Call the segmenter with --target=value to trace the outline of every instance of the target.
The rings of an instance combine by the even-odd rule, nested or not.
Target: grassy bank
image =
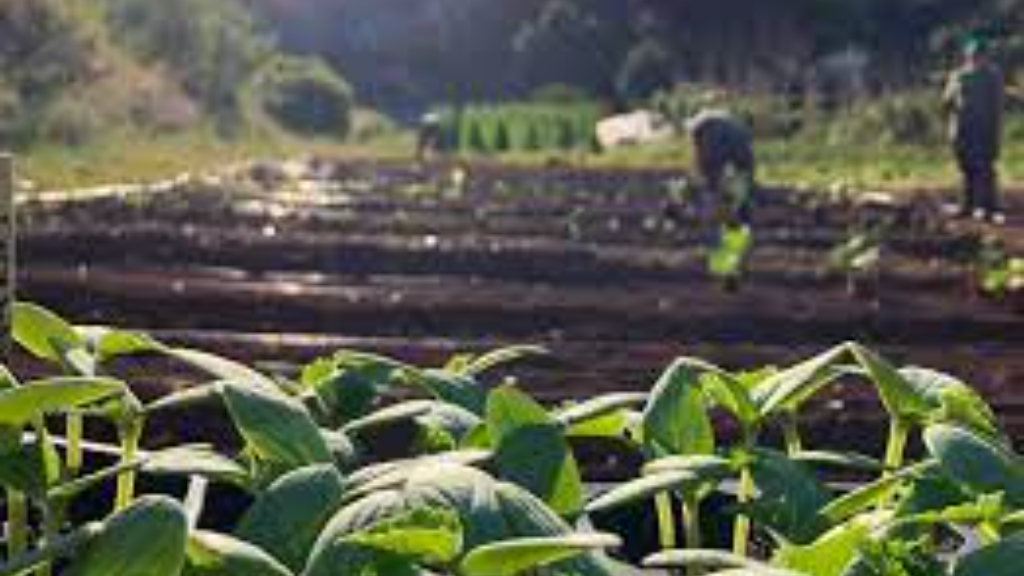
[[[282,135],[253,134],[230,140],[219,139],[210,129],[160,137],[122,133],[105,135],[83,146],[37,146],[18,155],[23,177],[35,181],[37,189],[58,189],[159,180],[187,172],[204,172],[237,162],[257,158],[281,158],[315,154],[338,157],[384,159],[412,159],[414,147],[413,134],[394,132],[354,143],[290,138]],[[958,180],[950,152],[941,144],[922,146],[887,144],[872,145],[843,143],[831,144],[810,137],[787,140],[762,140],[757,143],[761,179],[768,183],[823,188],[877,189],[894,190],[953,187]],[[662,144],[620,149],[600,154],[588,152],[517,151],[498,154],[461,153],[456,157],[471,161],[499,162],[525,166],[543,166],[554,162],[601,168],[685,168],[691,166],[691,152],[684,138]],[[1024,189],[1024,138],[1008,135],[1000,166],[1005,186]]]
[[[204,129],[176,134],[155,136],[137,133],[114,133],[103,135],[82,146],[38,145],[17,154],[22,178],[31,180],[39,190],[70,189],[114,183],[134,183],[162,180],[187,172],[208,172],[234,163],[261,158],[283,158],[311,154],[366,156],[392,156],[404,154],[413,146],[402,134],[394,134],[361,144],[344,144],[329,140],[297,139],[280,134],[254,133],[230,139],[221,138],[212,131]]]

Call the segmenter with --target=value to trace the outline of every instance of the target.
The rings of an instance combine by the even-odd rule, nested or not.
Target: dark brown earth
[[[1021,298],[997,300],[977,295],[968,266],[984,234],[997,234],[1019,251],[1024,227],[1019,217],[1001,229],[970,223],[948,223],[939,215],[939,197],[925,193],[892,202],[861,203],[769,189],[759,197],[755,223],[756,251],[738,292],[727,292],[705,272],[702,235],[692,210],[668,200],[670,183],[684,175],[665,171],[595,171],[474,168],[460,192],[449,168],[351,163],[318,165],[317,180],[289,193],[298,183],[192,185],[160,195],[30,207],[23,217],[21,296],[53,308],[78,322],[111,324],[147,330],[166,340],[191,344],[247,361],[301,363],[341,347],[374,350],[419,363],[440,364],[453,353],[482,350],[508,343],[538,343],[551,348],[551,358],[527,364],[513,372],[522,385],[548,401],[651,386],[662,367],[678,354],[697,355],[736,369],[793,362],[845,340],[861,340],[897,360],[947,370],[974,383],[994,405],[1015,439],[1024,438],[1024,400],[1016,390],[1024,384],[1024,319]],[[819,439],[857,443],[883,434],[884,420],[868,389],[845,389],[818,405],[807,424]],[[826,271],[827,254],[858,222],[889,222],[879,281],[864,281],[860,295],[849,295],[844,277]],[[1014,195],[1009,206],[1012,216],[1024,213],[1024,198]]]

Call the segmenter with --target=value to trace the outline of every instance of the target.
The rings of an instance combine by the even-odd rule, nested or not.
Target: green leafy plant
[[[899,367],[859,343],[845,343],[789,367],[736,373],[689,356],[674,360],[649,392],[621,392],[559,407],[545,408],[518,387],[485,385],[505,365],[546,351],[527,345],[453,358],[442,367],[426,368],[371,354],[344,350],[313,361],[292,378],[265,374],[229,359],[165,344],[138,333],[75,326],[41,307],[20,303],[15,308],[15,336],[24,351],[53,365],[57,376],[26,382],[0,370],[0,483],[8,516],[0,575],[165,576],[332,576],[336,574],[433,574],[455,576],[621,576],[639,570],[614,558],[616,549],[633,534],[615,534],[593,524],[602,512],[629,505],[652,506],[659,524],[661,549],[643,564],[696,574],[837,576],[925,574],[968,576],[1017,573],[1024,525],[1024,465],[1000,430],[992,410],[973,389],[953,376],[916,366]],[[890,433],[881,458],[808,447],[799,430],[807,403],[837,387],[866,386],[875,392],[890,420]],[[149,450],[147,423],[156,414],[188,411],[207,402],[220,404],[242,446],[178,445]],[[201,384],[144,403],[132,392],[132,383],[111,376],[111,361],[122,356],[171,358],[207,376]],[[576,461],[575,443],[582,438],[613,440],[644,459],[637,477],[587,496],[587,470]],[[215,494],[207,485],[226,485],[246,495],[238,522],[203,516]],[[727,543],[707,531],[706,512],[711,497],[727,500],[733,531]],[[138,475],[188,478],[187,496],[139,492]],[[66,512],[77,501],[94,502],[110,484],[116,500],[72,524]],[[92,419],[113,423],[121,442],[112,446],[84,438]],[[380,440],[405,429],[399,457],[376,458]],[[718,429],[723,412],[737,425],[733,436]],[[860,479],[853,485],[830,483],[836,472]],[[924,454],[912,459],[905,447],[919,438]],[[782,431],[781,447],[766,441],[772,428]],[[50,429],[63,422],[64,437]]]
[[[737,288],[744,274],[754,242],[751,227],[744,225],[737,226],[723,226],[720,232],[718,244],[707,253],[707,266],[710,274],[722,282],[726,289],[732,290]]]
[[[861,283],[870,278],[877,281],[881,268],[884,232],[880,227],[873,228],[853,230],[845,240],[830,251],[828,257],[828,269],[833,272],[841,274],[845,277],[847,294],[852,297],[859,294]]]

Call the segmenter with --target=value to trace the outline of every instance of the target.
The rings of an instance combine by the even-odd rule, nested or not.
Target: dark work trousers
[[[994,160],[990,158],[981,158],[976,155],[957,153],[959,167],[963,177],[964,195],[962,206],[964,213],[979,209],[989,212],[996,212],[999,208],[998,202],[997,179],[997,173]]]

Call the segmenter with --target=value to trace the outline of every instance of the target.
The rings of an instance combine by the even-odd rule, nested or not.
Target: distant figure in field
[[[1000,153],[1002,130],[1002,115],[1004,99],[1004,85],[1001,73],[989,59],[986,41],[973,38],[964,45],[964,63],[950,74],[944,93],[944,101],[950,116],[950,136],[954,153],[963,178],[964,197],[958,213],[963,217],[972,216],[995,223],[1002,223],[1006,217],[999,211],[996,163]]]
[[[439,114],[435,112],[428,112],[421,117],[418,130],[416,158],[421,162],[427,159],[428,155],[439,150],[441,145],[442,120]]]
[[[722,218],[722,207],[730,208],[724,216],[743,224],[749,224],[751,216],[751,205],[755,182],[755,161],[751,130],[727,111],[719,109],[704,109],[687,121],[687,127],[693,146],[696,165],[704,184],[704,204],[712,206],[718,217]]]

